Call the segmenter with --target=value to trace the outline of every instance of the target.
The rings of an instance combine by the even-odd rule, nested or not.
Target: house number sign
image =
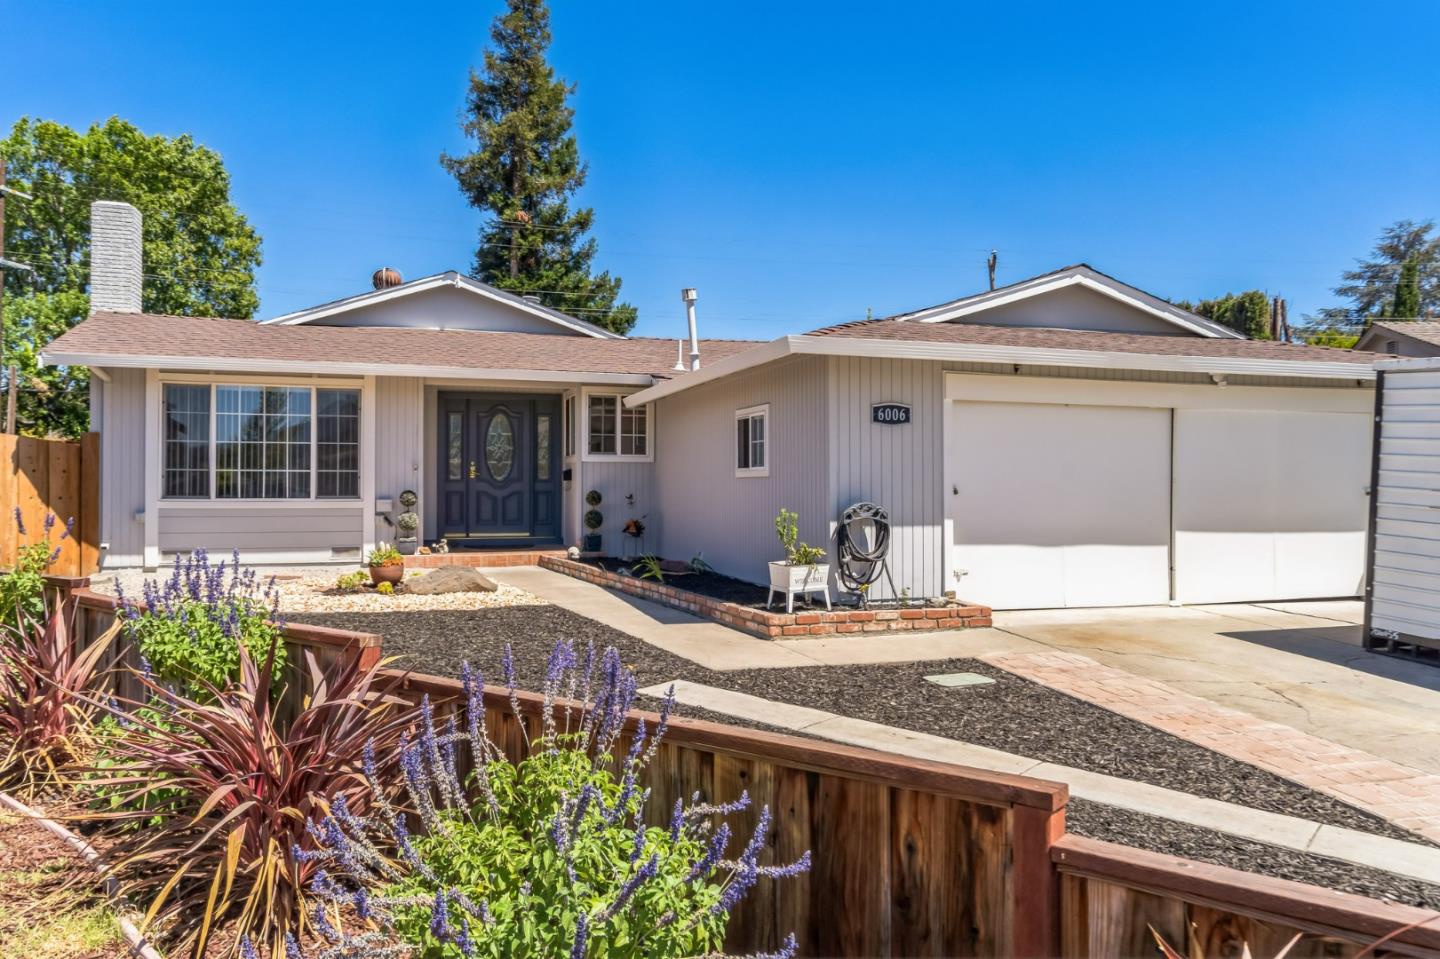
[[[872,423],[888,425],[908,425],[911,421],[911,407],[905,404],[895,403],[878,403],[872,405]]]

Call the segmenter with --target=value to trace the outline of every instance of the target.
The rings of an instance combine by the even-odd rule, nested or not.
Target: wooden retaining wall
[[[73,519],[72,535],[60,543],[58,527],[51,538],[61,551],[50,572],[71,577],[88,575],[98,570],[100,534],[100,449],[98,433],[88,433],[78,442],[0,434],[0,521],[0,569],[14,566],[19,546],[40,540],[46,515],[53,514],[61,526]],[[28,536],[20,537],[13,514],[19,508]]]
[[[756,805],[733,824],[744,842],[761,805],[770,805],[776,822],[768,841],[774,861],[790,861],[809,848],[814,864],[810,874],[781,884],[762,882],[732,916],[726,949],[734,954],[775,949],[790,930],[796,932],[803,956],[1060,956],[1077,959],[1156,955],[1150,926],[1190,957],[1238,956],[1246,943],[1256,959],[1272,956],[1298,931],[1306,937],[1288,954],[1293,957],[1419,956],[1440,959],[1440,914],[1065,834],[1066,786],[1054,783],[735,727],[675,718],[648,775],[651,821],[665,821],[675,800],[699,792],[708,800],[729,801],[748,789]],[[285,630],[295,664],[306,649],[324,664],[359,655],[366,663],[379,662],[381,643],[374,635],[292,625]],[[523,756],[545,709],[541,695],[519,691],[520,717],[516,718],[504,690],[485,694],[491,736],[515,759]],[[441,718],[458,705],[462,690],[455,680],[391,669],[392,694],[413,702],[428,694]],[[113,618],[114,600],[85,589],[82,580],[55,581],[76,606],[81,643],[98,634]],[[638,711],[630,716],[631,729],[642,717],[651,729],[657,716]]]

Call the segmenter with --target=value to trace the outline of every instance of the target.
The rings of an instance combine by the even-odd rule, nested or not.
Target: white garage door
[[[1371,416],[1355,413],[1179,409],[1175,415],[1175,596],[1182,604],[1350,596],[1360,594],[1363,585],[1368,502],[1364,491],[1369,481]]]
[[[968,572],[958,587],[965,598],[1001,609],[1154,604],[1169,600],[1170,409],[960,401],[955,403],[948,475],[955,479],[947,493],[954,530],[953,565]]]

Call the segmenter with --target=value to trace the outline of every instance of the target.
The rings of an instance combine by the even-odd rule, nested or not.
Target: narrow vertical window
[[[570,457],[575,455],[576,447],[575,434],[577,426],[575,412],[576,406],[574,394],[565,396],[564,403],[564,455]]]
[[[316,391],[317,411],[317,469],[316,473],[317,495],[322,498],[351,498],[359,496],[359,429],[360,395],[358,390],[321,389]]]
[[[210,389],[208,385],[167,384],[164,389],[165,451],[163,496],[173,498],[209,498]]]
[[[536,476],[539,481],[548,481],[551,477],[551,416],[547,414],[537,415],[536,424]]]
[[[622,405],[620,431],[621,440],[620,451],[622,455],[643,456],[647,454],[647,408],[643,406],[634,408],[629,408]]]
[[[589,450],[590,454],[611,455],[617,453],[617,419],[618,397],[595,395],[589,398]]]
[[[464,415],[460,412],[450,412],[447,419],[447,478],[452,481],[461,480],[463,475],[463,431]]]

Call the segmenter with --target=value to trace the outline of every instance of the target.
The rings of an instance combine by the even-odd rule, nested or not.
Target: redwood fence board
[[[0,502],[6,514],[0,518],[0,569],[14,565],[20,547],[40,539],[46,515],[55,515],[58,527],[52,537],[61,550],[49,571],[60,576],[85,576],[98,570],[100,526],[100,463],[98,434],[89,433],[79,442],[0,434]],[[12,514],[19,508],[28,536],[19,537]],[[73,520],[71,537],[58,542],[59,528]]]
[[[706,801],[730,801],[747,789],[756,805],[734,819],[735,851],[748,840],[762,804],[775,816],[764,860],[788,863],[810,849],[814,864],[810,874],[780,883],[762,882],[732,916],[725,948],[734,953],[771,951],[793,930],[805,956],[1062,956],[1073,959],[1156,954],[1150,926],[1191,957],[1237,956],[1245,942],[1259,959],[1277,952],[1298,930],[1307,934],[1289,955],[1357,957],[1380,937],[1396,934],[1370,955],[1440,957],[1440,914],[1083,838],[1064,833],[1064,785],[677,717],[647,772],[649,822],[666,822],[675,801],[699,792]],[[536,692],[515,692],[521,716],[514,715],[507,690],[488,688],[484,703],[492,739],[511,758],[523,758],[540,728],[545,702]],[[294,663],[306,652],[329,664],[353,657],[377,662],[383,648],[375,635],[293,625],[285,630]],[[389,695],[412,704],[428,694],[441,721],[461,705],[463,690],[458,680],[388,669]],[[77,641],[89,642],[113,621],[115,600],[81,588],[83,581],[55,581],[77,609]],[[650,729],[659,717],[637,710],[628,718],[627,737],[642,719]],[[567,704],[556,703],[555,716],[563,723]],[[116,662],[130,655],[117,642]]]

